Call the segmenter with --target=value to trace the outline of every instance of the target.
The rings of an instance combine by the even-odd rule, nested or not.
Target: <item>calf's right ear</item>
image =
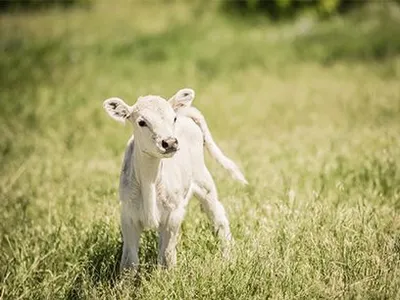
[[[125,103],[122,99],[116,97],[112,97],[112,98],[107,99],[103,102],[103,106],[106,112],[114,119],[122,123],[126,123],[124,122],[130,117],[131,111],[130,106]]]

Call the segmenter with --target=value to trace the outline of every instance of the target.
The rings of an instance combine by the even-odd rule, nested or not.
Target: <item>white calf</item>
[[[129,121],[133,124],[135,135],[128,143],[125,154],[120,179],[121,221],[123,240],[123,252],[121,260],[121,269],[133,267],[137,267],[139,262],[138,255],[140,236],[143,230],[147,228],[157,228],[159,232],[159,247],[158,262],[165,266],[170,267],[176,264],[176,247],[180,225],[184,217],[186,205],[193,194],[199,199],[212,221],[226,251],[231,239],[229,224],[224,208],[218,199],[216,187],[212,178],[204,162],[203,144],[204,138],[202,130],[192,119],[181,114],[176,114],[171,105],[164,99],[158,96],[149,95],[144,97],[140,97],[133,106],[129,106],[122,100],[118,98],[111,98],[104,101],[104,107],[111,117],[122,122]]]

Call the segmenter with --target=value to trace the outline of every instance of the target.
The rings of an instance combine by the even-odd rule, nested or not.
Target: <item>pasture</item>
[[[0,14],[0,299],[335,299],[400,299],[400,9],[394,3],[388,6],[374,5],[320,22],[311,16],[301,16],[291,21],[274,23],[260,17],[243,18],[222,13],[217,7],[217,2],[119,1],[117,5],[102,0],[89,7]],[[224,152],[240,166],[249,182],[247,187],[240,186],[216,163],[207,156],[207,162],[217,184],[220,199],[227,211],[236,243],[231,260],[221,258],[217,239],[197,200],[192,198],[182,229],[178,251],[178,266],[169,272],[155,267],[157,242],[155,233],[149,232],[142,238],[140,275],[136,277],[117,274],[121,250],[118,191],[118,180],[124,149],[132,131],[131,126],[116,123],[105,114],[101,102],[116,95],[132,105],[140,95],[155,94],[168,98],[185,86],[197,91],[193,105],[203,112],[215,140]]]

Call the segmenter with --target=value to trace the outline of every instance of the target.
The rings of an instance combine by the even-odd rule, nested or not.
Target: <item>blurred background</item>
[[[145,299],[188,298],[296,298],[299,294],[306,298],[360,297],[398,298],[399,275],[400,223],[398,216],[400,192],[400,148],[398,135],[400,128],[400,1],[326,0],[186,0],[103,1],[87,0],[2,0],[0,4],[0,246],[0,299],[33,299],[122,298],[137,295]],[[155,94],[168,98],[185,86],[197,91],[194,103],[204,114],[216,141],[227,155],[237,161],[250,183],[248,187],[238,187],[217,164],[206,157],[231,221],[240,259],[227,266],[215,256],[217,245],[207,220],[196,202],[191,203],[182,231],[178,269],[170,278],[157,272],[132,287],[116,278],[116,269],[120,253],[118,179],[122,155],[132,128],[115,123],[103,112],[102,101],[116,95],[132,105],[140,95]],[[142,261],[154,262],[156,247],[155,234],[143,238]]]

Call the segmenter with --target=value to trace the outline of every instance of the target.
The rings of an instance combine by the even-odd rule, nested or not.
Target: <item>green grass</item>
[[[99,1],[90,9],[53,10],[0,16],[0,299],[7,299],[312,299],[317,298],[400,299],[400,87],[400,19],[398,6],[382,7],[376,6],[341,17],[321,22],[305,16],[291,22],[274,24],[262,19],[242,19],[222,13],[215,7],[189,2],[122,2],[118,6]],[[232,260],[225,261],[219,256],[217,238],[212,233],[211,226],[195,199],[190,203],[178,250],[178,266],[169,272],[155,267],[156,234],[149,232],[142,239],[140,276],[118,275],[117,270],[121,247],[117,188],[120,162],[132,128],[115,123],[102,110],[102,100],[116,95],[133,104],[139,95],[158,94],[167,98],[183,87],[195,88],[197,95],[194,104],[205,114],[214,137],[224,151],[241,165],[250,183],[248,187],[237,186],[219,166],[207,157],[208,164],[217,183],[221,199],[228,212],[236,244]]]

